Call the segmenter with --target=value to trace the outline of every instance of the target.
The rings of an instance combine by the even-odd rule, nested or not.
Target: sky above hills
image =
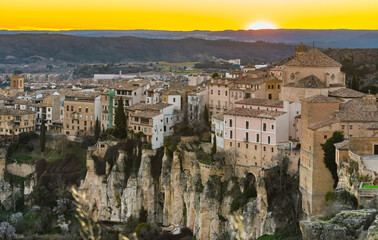
[[[0,29],[17,30],[33,30],[106,29],[146,29],[187,31],[192,30],[208,30],[277,28],[296,29],[378,29],[378,0],[372,0],[242,0],[192,0],[188,1],[178,0],[73,0],[0,0],[1,5],[0,12]]]

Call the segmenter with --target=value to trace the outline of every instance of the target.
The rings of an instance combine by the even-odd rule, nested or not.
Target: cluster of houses
[[[331,174],[325,166],[321,146],[336,130],[344,133],[345,141],[337,146],[337,164],[347,164],[350,155],[358,159],[372,176],[371,184],[377,185],[378,145],[378,109],[377,96],[362,93],[345,87],[345,75],[340,69],[342,65],[315,48],[308,49],[302,43],[296,47],[296,55],[282,65],[259,69],[253,66],[247,66],[242,70],[232,70],[223,77],[211,78],[205,74],[190,76],[188,85],[181,82],[170,83],[138,77],[123,79],[119,81],[106,81],[102,87],[89,90],[78,90],[68,89],[37,91],[32,93],[23,93],[23,77],[13,76],[9,96],[0,96],[0,135],[8,137],[21,133],[40,129],[42,119],[45,119],[47,130],[58,134],[75,135],[93,134],[96,119],[100,121],[103,131],[114,126],[115,109],[122,98],[127,118],[127,127],[137,133],[141,131],[154,150],[164,145],[164,138],[175,134],[174,126],[185,121],[191,122],[203,120],[207,110],[211,123],[212,141],[216,141],[217,148],[233,152],[238,166],[242,168],[268,168],[274,166],[274,156],[281,154],[289,156],[291,166],[296,166],[300,174],[300,186],[303,210],[309,215],[318,215],[324,203],[324,193],[332,188],[333,182]]]

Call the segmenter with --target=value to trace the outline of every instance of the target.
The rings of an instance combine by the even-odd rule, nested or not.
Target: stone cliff
[[[268,212],[268,203],[264,180],[264,171],[255,171],[253,174],[249,173],[247,182],[246,172],[237,177],[233,175],[230,166],[224,166],[219,163],[210,165],[200,163],[196,157],[196,151],[209,151],[211,147],[210,143],[195,144],[190,142],[181,142],[176,151],[172,152],[167,149],[150,150],[144,149],[141,152],[139,169],[134,168],[130,173],[126,159],[128,158],[126,151],[119,149],[115,162],[112,167],[107,163],[105,174],[100,175],[96,173],[96,161],[104,157],[107,148],[112,144],[101,142],[89,149],[87,156],[87,174],[79,189],[86,194],[88,202],[94,217],[102,221],[118,223],[125,223],[130,216],[137,217],[143,207],[148,213],[148,222],[157,226],[168,226],[172,224],[190,228],[199,240],[215,239],[221,235],[235,231],[232,219],[232,211],[236,211],[237,215],[243,216],[243,223],[246,227],[246,234],[254,238],[267,234],[274,234],[276,227],[276,222],[271,212]],[[251,192],[255,187],[256,197],[246,192]]]

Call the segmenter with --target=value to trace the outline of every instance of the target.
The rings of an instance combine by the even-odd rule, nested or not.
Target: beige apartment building
[[[278,99],[279,94],[281,90],[281,81],[274,77],[268,76],[269,77],[257,78],[253,78],[245,77],[234,79],[212,79],[208,86],[209,112],[211,117],[212,115],[221,114],[230,109],[234,108],[236,103],[241,100],[249,98],[272,99]]]
[[[28,110],[20,110],[16,109],[0,108],[0,135],[4,137],[9,137],[16,136],[21,133],[26,132],[30,132],[35,131],[35,112]]]
[[[67,135],[90,135],[94,134],[95,122],[97,118],[101,122],[101,99],[100,94],[95,93],[81,92],[75,92],[77,93],[72,93],[65,96],[64,107],[64,113],[63,132]]]
[[[289,114],[285,112],[284,103],[278,100],[248,98],[237,102],[236,107],[224,113],[224,149],[233,151],[237,160],[237,164],[246,167],[268,167],[272,166],[272,157],[278,154],[278,150],[277,146],[281,143],[288,141],[289,137]]]

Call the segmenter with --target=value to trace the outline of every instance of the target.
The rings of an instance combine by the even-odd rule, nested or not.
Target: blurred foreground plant
[[[243,216],[241,215],[236,215],[236,214],[231,217],[234,230],[235,234],[235,238],[238,240],[247,240],[252,239],[252,233],[248,234],[247,233],[245,226],[243,222]]]
[[[101,227],[99,223],[98,224],[98,219],[94,218],[89,212],[90,209],[88,205],[86,195],[77,191],[76,188],[72,187],[72,194],[75,200],[74,206],[75,204],[76,212],[75,216],[80,224],[80,228],[79,232],[82,239],[87,240],[101,240]],[[119,236],[119,240],[131,240],[120,233]],[[133,236],[135,240],[137,240],[136,234],[134,232]]]

